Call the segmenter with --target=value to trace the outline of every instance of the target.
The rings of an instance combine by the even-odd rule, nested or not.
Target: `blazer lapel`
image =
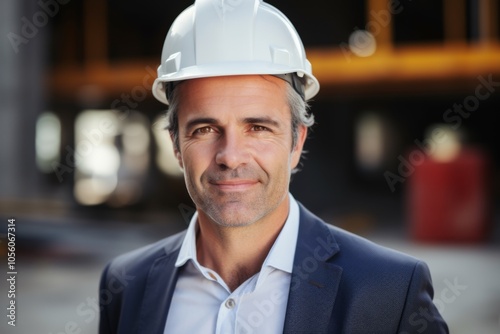
[[[146,281],[144,295],[139,322],[140,326],[139,333],[150,334],[163,334],[167,316],[173,294],[177,280],[179,269],[175,265],[178,256],[179,248],[176,251],[165,256],[158,258],[153,264],[150,269],[148,277]]]
[[[315,216],[300,205],[301,209],[299,231],[295,256],[284,327],[284,333],[327,333],[342,273],[342,268],[327,261],[339,251],[339,247],[329,229]]]

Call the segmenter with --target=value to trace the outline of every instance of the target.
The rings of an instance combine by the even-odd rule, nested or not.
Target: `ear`
[[[175,142],[175,140],[173,134],[169,132],[170,137],[173,147],[173,149],[175,156],[176,157],[180,167],[181,169],[185,168],[183,166],[182,156]]]
[[[308,131],[307,127],[303,125],[299,125],[298,132],[297,141],[294,148],[293,149],[291,155],[291,169],[295,169],[300,161],[300,160],[302,153],[304,144],[307,137],[307,133]]]

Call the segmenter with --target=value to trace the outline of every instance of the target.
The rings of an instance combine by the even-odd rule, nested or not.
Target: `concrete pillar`
[[[43,71],[45,67],[47,51],[47,38],[50,28],[50,17],[46,15],[47,19],[44,25],[43,15],[37,13],[43,12],[36,1],[0,1],[0,8],[1,17],[0,22],[0,160],[0,198],[21,199],[28,199],[43,196],[51,192],[41,185],[41,176],[36,167],[35,146],[35,128],[37,116],[45,109],[43,93],[44,85]],[[27,22],[37,28],[31,31]]]

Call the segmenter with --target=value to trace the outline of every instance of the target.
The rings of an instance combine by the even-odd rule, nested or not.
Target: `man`
[[[313,116],[308,114],[306,101],[316,94],[319,88],[297,33],[286,17],[275,8],[259,0],[198,0],[179,16],[170,29],[165,42],[158,78],[153,88],[155,97],[168,105],[169,129],[178,161],[184,172],[186,186],[197,210],[186,231],[115,259],[105,269],[101,283],[101,308],[100,333],[191,333],[447,333],[448,329],[432,301],[433,290],[427,266],[414,258],[389,250],[323,222],[298,203],[289,192],[290,177],[299,162],[309,126],[313,123]]]

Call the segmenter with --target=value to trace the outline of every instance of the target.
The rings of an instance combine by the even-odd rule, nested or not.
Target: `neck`
[[[262,219],[248,226],[230,227],[223,227],[212,221],[203,212],[199,211],[198,221],[199,227],[197,238],[197,257],[200,264],[217,272],[232,291],[252,276],[259,272],[265,259],[281,230],[287,218],[289,209],[289,200],[287,196],[277,209]]]

